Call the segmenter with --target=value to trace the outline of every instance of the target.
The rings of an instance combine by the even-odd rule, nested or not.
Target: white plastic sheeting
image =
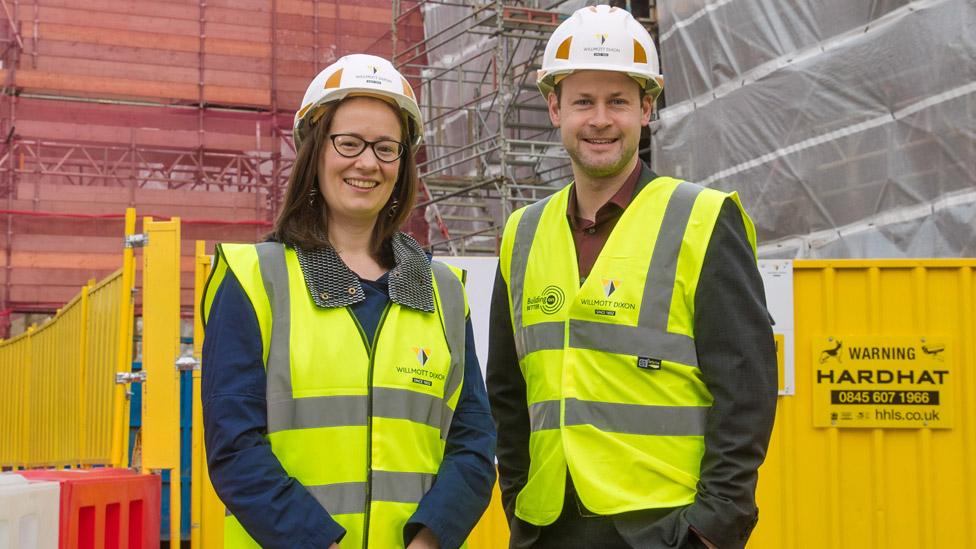
[[[976,255],[976,30],[976,0],[677,0],[658,3],[661,51],[667,105],[652,126],[652,153],[654,170],[726,190],[738,190],[759,231],[761,257],[951,257]]]

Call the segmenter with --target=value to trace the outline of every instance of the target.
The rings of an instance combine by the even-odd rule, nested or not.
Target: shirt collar
[[[645,168],[643,162],[638,161],[636,166],[620,188],[597,212],[594,224],[599,224],[609,214],[610,210],[625,210],[634,197],[638,181]],[[578,210],[577,206],[576,185],[574,184],[568,199],[567,216],[572,227],[579,228],[585,224],[585,220],[577,215]]]
[[[350,270],[331,246],[313,249],[295,248],[298,259],[310,296],[317,306],[325,308],[346,307],[366,300],[358,275]],[[398,232],[390,239],[395,266],[389,273],[389,297],[394,303],[425,312],[434,312],[434,306],[430,259],[418,242],[405,233]]]

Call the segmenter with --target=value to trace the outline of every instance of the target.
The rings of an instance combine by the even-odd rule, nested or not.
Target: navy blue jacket
[[[254,539],[265,548],[326,547],[341,540],[345,531],[303,486],[284,471],[266,438],[266,382],[260,333],[254,309],[235,276],[229,271],[214,296],[203,348],[202,397],[206,449],[211,480],[218,495]],[[435,481],[404,529],[404,545],[408,544],[423,526],[430,528],[444,548],[459,547],[487,508],[495,478],[494,453],[495,435],[469,318],[466,328],[466,351],[464,379],[459,400],[446,443],[445,454]],[[376,281],[360,281],[367,299],[350,307],[371,340],[388,299],[387,274]],[[325,335],[321,342],[329,344]]]

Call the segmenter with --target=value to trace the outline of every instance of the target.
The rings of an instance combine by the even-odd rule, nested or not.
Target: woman
[[[268,242],[255,245],[220,244],[202,303],[206,325],[202,397],[208,462],[213,485],[230,513],[225,525],[225,546],[304,547],[460,547],[487,506],[495,476],[493,458],[494,430],[474,346],[460,271],[434,262],[410,236],[398,231],[411,210],[419,183],[414,154],[423,134],[420,111],[409,84],[387,60],[369,55],[348,55],[327,68],[313,80],[295,117],[294,134],[297,154],[282,209]]]

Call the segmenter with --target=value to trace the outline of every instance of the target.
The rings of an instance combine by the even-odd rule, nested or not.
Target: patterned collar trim
[[[327,308],[346,307],[365,300],[365,295],[357,275],[348,268],[333,248],[329,246],[310,250],[296,247],[296,253],[311,297],[317,306]],[[404,233],[398,231],[391,240],[395,266],[389,273],[389,297],[394,303],[424,312],[434,312],[434,305],[430,259],[416,240]]]

